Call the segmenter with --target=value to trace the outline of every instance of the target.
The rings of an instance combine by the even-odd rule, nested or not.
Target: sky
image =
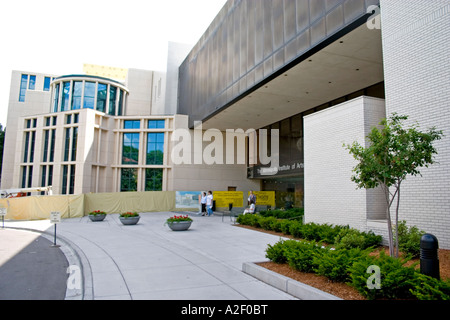
[[[195,45],[227,0],[82,0],[72,1],[50,0],[15,0],[3,2],[0,12],[0,122],[4,127],[6,123],[11,76],[11,71],[16,70],[60,75],[82,73],[84,63],[95,64],[123,68],[135,68],[162,71],[166,70],[167,45],[169,41]]]

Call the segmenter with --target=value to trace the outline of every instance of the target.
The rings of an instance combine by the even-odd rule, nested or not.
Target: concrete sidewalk
[[[142,213],[139,224],[134,226],[123,226],[120,222],[117,214],[108,215],[103,222],[91,222],[88,217],[68,219],[57,225],[57,241],[63,251],[72,258],[70,263],[78,265],[82,271],[83,291],[76,290],[78,279],[75,272],[71,282],[75,286],[74,291],[67,290],[70,299],[109,299],[226,300],[283,300],[295,298],[242,272],[242,263],[266,261],[265,252],[268,244],[273,244],[279,241],[279,237],[268,234],[232,226],[228,217],[224,217],[224,223],[221,216],[203,217],[192,214],[194,221],[190,229],[184,232],[174,232],[164,225],[166,219],[175,214],[170,212],[161,213]],[[48,221],[38,221],[22,222],[9,221],[4,223],[6,227],[25,228],[43,231],[50,237],[53,233],[53,228]]]

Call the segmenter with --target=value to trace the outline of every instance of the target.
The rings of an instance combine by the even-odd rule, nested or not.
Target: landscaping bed
[[[388,249],[379,245],[379,240],[372,233],[365,233],[343,226],[320,225],[312,224],[303,225],[300,219],[278,219],[274,216],[265,217],[257,215],[251,217],[243,216],[237,219],[239,223],[249,224],[239,226],[278,235],[285,238],[298,239],[298,235],[303,235],[309,239],[300,241],[282,240],[273,246],[269,245],[266,253],[271,262],[260,263],[260,266],[316,288],[346,300],[383,299],[411,299],[438,300],[450,298],[450,250],[439,250],[441,282],[423,275],[418,270],[420,261],[417,257],[417,245],[413,251],[409,243],[406,248],[410,256],[415,255],[415,259],[402,255],[400,259],[394,259],[388,256]],[[372,265],[380,266],[381,274],[381,288],[370,290],[367,285],[373,275],[365,270]],[[417,233],[409,234],[407,229],[405,234],[410,242],[417,242]],[[324,238],[327,243],[321,242]],[[277,231],[282,229],[286,232]]]

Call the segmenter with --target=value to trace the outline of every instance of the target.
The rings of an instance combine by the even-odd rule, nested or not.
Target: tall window
[[[137,169],[123,168],[121,170],[121,192],[133,191],[137,191]]]
[[[146,164],[149,165],[163,165],[164,151],[164,133],[148,133],[147,138],[147,145]]]
[[[140,134],[138,133],[124,133],[123,136],[123,147],[122,164],[126,164],[137,165],[139,160],[139,143],[140,137],[139,139]]]
[[[69,100],[70,96],[70,91],[71,83],[69,82],[64,82],[63,85],[62,99],[61,106],[61,110],[59,111],[68,111],[70,102]]]
[[[44,77],[44,80],[43,91],[48,91],[50,90],[50,86],[51,78],[49,77]]]
[[[124,115],[123,114],[123,103],[124,97],[123,99],[124,93],[123,89],[122,91],[121,89],[120,92],[118,106],[118,116]]]
[[[72,110],[76,110],[81,108],[82,90],[82,82],[80,81],[76,81],[73,83],[72,96],[72,103],[71,108]]]
[[[22,74],[21,79],[20,89],[19,102],[25,102],[25,97],[27,88],[28,80],[28,75]]]
[[[162,191],[163,170],[161,169],[146,169],[145,186],[145,191]]]
[[[34,75],[30,75],[30,78],[28,88],[30,90],[35,90],[36,76]]]
[[[101,112],[105,112],[106,107],[107,95],[107,85],[105,84],[98,83],[97,96],[97,110]]]
[[[58,82],[55,87],[55,91],[53,105],[53,110],[54,112],[58,112],[59,95],[60,89],[60,85]]]
[[[116,109],[116,98],[117,88],[112,86],[110,86],[110,90],[109,105],[109,114],[111,115],[115,115]]]
[[[85,82],[84,95],[84,104],[83,108],[94,109],[95,103],[95,95],[96,83],[94,82]]]

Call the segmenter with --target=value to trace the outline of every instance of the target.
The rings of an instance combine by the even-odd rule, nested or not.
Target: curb
[[[344,300],[340,298],[325,292],[287,277],[262,267],[254,263],[244,263],[242,267],[243,272],[280,290],[302,300]]]

